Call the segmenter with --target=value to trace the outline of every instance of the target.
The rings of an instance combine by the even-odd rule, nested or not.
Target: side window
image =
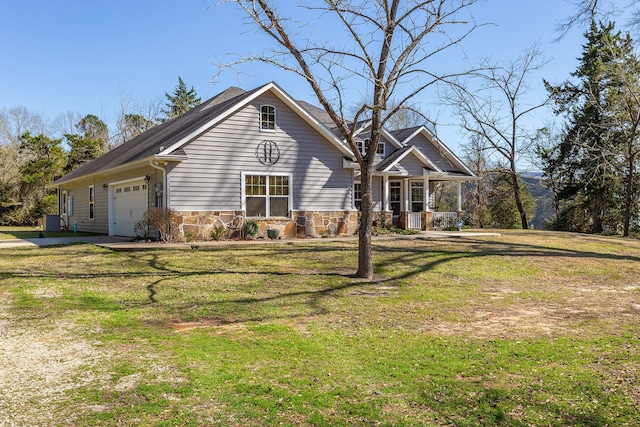
[[[271,130],[275,131],[276,127],[276,111],[274,106],[268,105],[263,105],[260,109],[260,130]]]
[[[245,199],[246,213],[247,217],[289,217],[290,195],[290,189],[289,176],[251,175],[246,175],[244,184],[245,186]]]
[[[364,155],[366,154],[366,148],[370,142],[370,138],[367,138],[363,140],[365,141],[357,140],[356,139],[356,143],[359,151]],[[376,148],[376,154],[379,155],[384,156],[385,152],[385,144],[383,141],[379,141]]]
[[[361,183],[359,182],[355,182],[354,185],[354,193],[353,191],[354,204],[355,208],[359,210],[361,209],[362,194],[361,189]]]
[[[89,191],[88,195],[89,199],[88,198],[89,206],[89,219],[94,219],[94,201],[95,195],[94,190],[94,186],[92,185],[93,186],[89,186]]]

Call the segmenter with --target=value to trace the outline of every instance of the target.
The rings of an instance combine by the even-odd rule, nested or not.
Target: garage
[[[113,235],[122,236],[135,236],[134,227],[137,222],[144,219],[144,214],[148,208],[148,184],[143,178],[142,180],[116,184],[112,186],[113,202]]]

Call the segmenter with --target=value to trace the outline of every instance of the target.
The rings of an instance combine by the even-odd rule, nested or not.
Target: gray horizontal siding
[[[399,171],[406,175],[415,176],[423,176],[424,165],[422,163],[416,156],[410,153],[404,157],[396,166]]]
[[[333,145],[321,136],[295,113],[273,95],[265,95],[184,147],[188,160],[182,162],[170,172],[170,203],[172,208],[178,210],[237,210],[241,208],[241,173],[288,174],[292,175],[293,210],[350,210],[352,205],[351,193],[352,175],[350,170],[343,168],[342,155]],[[263,165],[256,159],[255,150],[257,145],[264,140],[276,141],[280,150],[280,160],[274,165]],[[260,132],[259,127],[259,107],[265,103],[276,106],[276,132]]]
[[[443,154],[441,150],[440,150],[423,135],[419,134],[407,143],[410,145],[419,147],[428,159],[441,169],[448,172],[461,172],[458,167],[454,166]]]
[[[68,221],[69,229],[73,229],[74,221],[78,231],[90,232],[108,234],[109,230],[109,219],[108,215],[109,201],[109,192],[107,188],[103,188],[103,184],[108,184],[115,181],[121,181],[149,175],[151,178],[148,195],[149,206],[153,206],[155,198],[154,188],[155,182],[162,182],[162,174],[155,170],[149,167],[138,167],[125,173],[107,174],[96,175],[83,180],[73,181],[69,183],[60,185],[62,195],[62,190],[66,190],[68,194],[73,196],[73,215],[69,216]],[[89,219],[89,191],[88,189],[90,185],[94,185],[95,192],[94,207],[94,220]]]

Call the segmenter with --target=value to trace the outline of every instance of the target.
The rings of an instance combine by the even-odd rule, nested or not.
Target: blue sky
[[[67,111],[97,115],[110,125],[114,122],[120,107],[120,95],[126,92],[131,99],[144,102],[172,92],[180,75],[187,85],[194,87],[203,100],[232,85],[249,89],[274,80],[295,98],[316,103],[306,83],[274,69],[250,65],[240,68],[241,74],[227,69],[212,85],[217,61],[231,61],[230,53],[247,54],[265,39],[243,24],[242,15],[231,6],[213,6],[219,0],[111,0],[107,1],[67,0],[21,0],[2,2],[0,14],[0,109],[21,106],[52,119]],[[553,43],[555,26],[572,11],[561,0],[483,0],[472,9],[476,21],[495,23],[477,30],[468,40],[465,48],[469,61],[482,55],[505,60],[516,56],[531,43],[539,41],[549,63],[543,76],[555,83],[564,80],[575,67],[583,41],[581,31],[574,31],[558,43]],[[439,108],[432,102],[433,94],[426,93],[420,100],[423,109],[436,117]],[[455,126],[449,126],[441,134],[446,143],[454,147],[459,139]],[[544,95],[541,80],[532,83]],[[455,65],[461,60],[458,54],[449,59]],[[443,123],[456,120],[443,115]],[[295,5],[298,0],[282,0]]]

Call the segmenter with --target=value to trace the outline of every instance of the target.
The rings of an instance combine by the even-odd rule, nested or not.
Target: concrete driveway
[[[40,238],[18,239],[0,240],[0,249],[7,248],[30,247],[37,247],[61,245],[65,245],[73,243],[86,243],[99,244],[110,243],[127,242],[132,240],[132,237],[105,236],[70,236],[68,237],[48,237]]]

